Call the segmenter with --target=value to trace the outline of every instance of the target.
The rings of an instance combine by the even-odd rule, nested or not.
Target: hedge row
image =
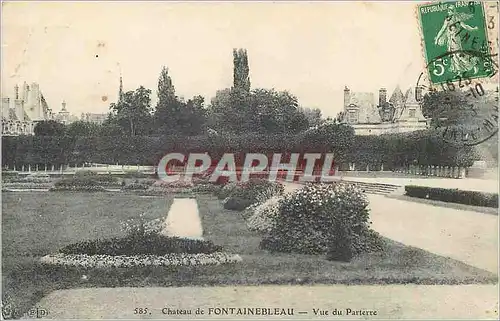
[[[348,163],[355,163],[357,169],[363,169],[368,165],[372,169],[378,169],[383,165],[386,170],[396,169],[410,164],[452,166],[470,166],[477,157],[472,147],[466,147],[444,141],[441,134],[435,130],[428,130],[409,133],[374,136],[355,136],[352,128],[344,125],[331,125],[293,135],[257,135],[253,134],[214,136],[135,136],[113,137],[109,136],[91,137],[66,137],[32,136],[2,137],[2,162],[4,166],[20,166],[26,164],[43,166],[48,165],[80,165],[84,163],[96,163],[132,165],[156,165],[165,154],[174,152],[186,154],[208,152],[212,159],[220,158],[224,153],[238,153],[242,155],[249,153],[334,153],[337,165],[342,169],[348,168]]]
[[[428,199],[461,204],[479,206],[498,208],[498,193],[490,193],[474,191],[467,191],[456,189],[435,188],[422,186],[407,185],[405,186],[406,196]]]

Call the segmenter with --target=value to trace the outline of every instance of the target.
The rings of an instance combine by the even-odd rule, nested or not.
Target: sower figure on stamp
[[[478,27],[473,27],[463,22],[473,17],[473,15],[461,12],[457,12],[454,6],[450,5],[448,9],[448,15],[445,19],[442,26],[434,40],[434,44],[440,46],[447,45],[447,51],[454,54],[452,55],[450,65],[450,71],[458,75],[461,75],[465,72],[473,70],[474,75],[478,72],[478,58],[473,56],[468,55],[462,52],[456,52],[463,50],[462,44],[462,40],[460,37],[461,30],[459,30],[460,27],[468,31],[474,31],[478,29]]]

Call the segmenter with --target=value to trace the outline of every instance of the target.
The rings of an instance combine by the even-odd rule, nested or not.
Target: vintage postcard
[[[499,89],[498,2],[490,1],[323,1],[198,1],[56,1],[1,1],[1,112],[2,120],[1,231],[2,319],[236,319],[240,320],[449,319],[499,319],[498,122]]]

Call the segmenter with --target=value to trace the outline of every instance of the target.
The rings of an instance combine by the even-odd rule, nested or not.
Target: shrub
[[[276,195],[282,195],[284,192],[284,188],[282,184],[277,182],[272,182],[262,179],[254,179],[247,182],[243,182],[235,184],[227,184],[218,195],[219,199],[224,196],[229,199],[235,199],[235,201],[229,202],[226,199],[225,204],[229,203],[228,208],[231,207],[240,208],[243,204],[248,204],[247,206],[257,203],[261,203]]]
[[[151,233],[142,235],[132,234],[122,238],[99,239],[80,242],[68,245],[62,248],[59,252],[65,254],[109,255],[117,256],[118,255],[139,255],[143,254],[162,255],[176,253],[183,253],[192,254],[203,253],[207,254],[222,251],[221,247],[216,245],[210,241],[179,238],[175,237],[168,237],[158,234]]]
[[[475,191],[467,191],[456,189],[435,188],[422,186],[407,185],[405,188],[406,195],[413,197],[435,200],[469,205],[489,207],[498,208],[498,193],[490,193]]]
[[[215,191],[217,198],[223,200],[221,199],[225,199],[230,196],[237,187],[237,183],[232,182],[222,186],[220,189]]]
[[[283,198],[283,196],[274,196],[262,203],[253,205],[248,208],[250,215],[247,219],[247,225],[249,229],[253,231],[266,232],[271,232],[275,225],[280,209],[280,202]]]
[[[366,197],[360,189],[350,184],[338,183],[336,184],[309,184],[302,188],[284,196],[280,204],[280,210],[276,218],[276,223],[267,237],[262,240],[261,247],[272,251],[301,253],[308,254],[323,254],[328,253],[328,259],[348,260],[354,255],[361,253],[382,249],[382,241],[376,232],[370,231],[369,226],[369,213],[367,208],[368,202]]]
[[[242,211],[254,203],[251,200],[243,198],[235,197],[231,197],[224,200],[223,205],[225,209],[238,211]]]
[[[99,183],[104,186],[113,185],[117,185],[119,184],[119,180],[114,176],[108,173],[106,174],[100,174],[96,172],[92,171],[79,171],[75,172],[74,178],[86,180],[84,179],[91,179]]]
[[[276,195],[282,195],[284,192],[284,188],[282,184],[278,182],[273,182],[263,179],[254,179],[246,182],[242,182],[237,184],[230,194],[231,197],[235,197],[244,198],[252,201],[252,203],[263,202],[272,197]]]

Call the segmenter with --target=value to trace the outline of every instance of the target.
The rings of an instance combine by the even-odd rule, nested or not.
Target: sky
[[[124,90],[132,90],[141,85],[152,89],[155,102],[158,77],[163,65],[168,68],[178,95],[188,99],[195,95],[203,95],[208,103],[218,90],[232,86],[232,48],[247,48],[252,88],[271,88],[288,91],[297,96],[302,107],[320,108],[324,116],[335,116],[343,107],[343,90],[346,85],[353,91],[367,91],[377,93],[380,87],[386,87],[390,94],[398,83],[403,90],[415,84],[424,65],[415,2],[195,2],[115,2],[2,2],[2,96],[12,96],[15,84],[38,82],[51,109],[58,112],[64,99],[71,114],[79,115],[83,112],[102,113],[108,111],[110,103],[117,100],[120,72],[123,76]]]

